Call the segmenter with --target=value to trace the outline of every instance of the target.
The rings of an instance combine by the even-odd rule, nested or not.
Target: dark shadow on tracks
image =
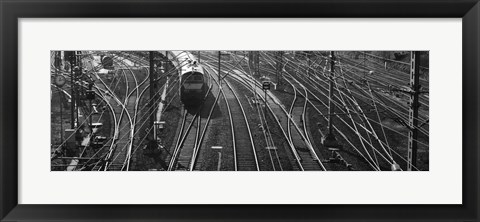
[[[208,116],[210,112],[212,106],[215,105],[215,107],[212,114],[211,119],[214,119],[222,116],[222,112],[218,106],[218,104],[214,104],[216,98],[215,97],[212,93],[211,91],[210,91],[204,101],[202,100],[188,101],[188,103],[185,103],[185,109],[189,114],[194,115],[201,109],[200,116],[202,118],[208,118]],[[203,101],[203,105],[202,107],[202,103]]]

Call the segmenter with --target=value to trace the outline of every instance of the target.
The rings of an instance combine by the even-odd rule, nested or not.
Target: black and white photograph
[[[172,221],[353,221],[479,221],[479,161],[480,30],[480,0],[384,1],[318,0],[219,1],[159,0],[135,1],[48,0],[24,1],[5,0],[2,4],[0,82],[0,160],[0,221],[99,221]]]
[[[429,171],[429,51],[234,51],[182,51],[157,50],[147,51],[77,51],[73,49],[64,51],[50,50],[50,91],[51,137],[50,160],[51,171]]]

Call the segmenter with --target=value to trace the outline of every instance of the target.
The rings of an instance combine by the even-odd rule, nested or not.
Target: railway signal
[[[270,82],[268,81],[264,81],[262,84],[263,91],[264,90],[270,90]]]
[[[158,130],[163,131],[165,125],[165,121],[155,121],[154,123],[154,127],[153,131],[154,135],[154,140],[157,141],[158,141],[157,129]]]
[[[270,89],[271,82],[269,81],[263,81],[262,86],[263,89],[265,93],[264,106],[265,112],[264,110],[265,119],[266,121],[267,109],[267,90],[271,90]]]
[[[55,77],[55,82],[56,86],[60,87],[61,88],[65,85],[66,81],[66,78],[62,75],[58,75],[58,73]]]

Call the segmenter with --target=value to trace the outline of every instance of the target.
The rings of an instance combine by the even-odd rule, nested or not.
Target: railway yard
[[[51,51],[51,145],[50,154],[52,171],[429,171],[429,52],[422,51],[153,51]]]

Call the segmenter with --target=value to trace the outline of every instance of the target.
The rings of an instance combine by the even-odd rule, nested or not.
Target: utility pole
[[[71,82],[71,129],[74,129],[75,127],[75,80],[74,66],[75,62],[74,63],[75,57],[70,53],[69,52],[70,58],[69,56],[70,64],[70,68],[71,74],[70,72]]]
[[[169,56],[168,51],[165,51],[164,69],[164,73],[168,73],[170,69],[169,65],[169,61],[168,56],[168,54]]]
[[[92,115],[94,110],[93,109],[92,100],[94,100],[95,96],[93,89],[93,82],[90,82],[88,85],[87,98],[89,101],[90,112],[89,119],[89,124],[91,128],[92,126]],[[93,130],[92,131],[93,133]]]
[[[259,61],[260,57],[260,52],[258,51],[256,51],[255,63],[256,71],[257,76],[261,75],[260,74],[259,69],[259,63],[260,65]]]
[[[277,81],[277,85],[279,85],[281,84],[280,80],[281,82],[283,63],[283,51],[278,51],[277,54],[276,73]]]
[[[198,59],[198,63],[200,63],[200,59],[201,53],[200,55],[201,51],[198,51],[198,57],[197,55]]]
[[[75,89],[76,97],[75,107],[77,127],[81,127],[79,125],[79,109],[81,96],[80,98],[80,91],[83,89],[75,84],[76,90]],[[75,51],[76,62],[78,67],[78,71],[75,76],[76,81],[80,82],[82,81],[79,81],[82,74],[82,70],[81,55],[81,51]]]
[[[418,115],[419,103],[420,83],[419,78],[420,74],[419,70],[420,60],[419,51],[411,51],[411,61],[410,80],[409,84],[411,88],[410,93],[410,97],[409,106],[410,104],[409,113],[409,126],[410,130],[408,134],[408,159],[407,170],[410,171],[414,170],[414,167],[416,167],[417,157],[417,151],[418,145],[417,141],[418,137]]]
[[[218,83],[221,89],[221,51],[218,51]]]
[[[154,100],[155,94],[155,84],[154,79],[155,81],[154,74],[154,51],[149,51],[149,72],[150,92],[150,107],[151,111],[150,118],[150,122],[152,127],[155,127],[155,121],[154,117],[155,109],[155,102],[154,104],[155,98]],[[156,139],[156,135],[153,135],[153,139],[155,140]],[[155,130],[152,131],[154,131],[153,134],[155,134]]]
[[[54,64],[56,69],[60,69],[61,65],[61,58],[60,51],[55,51],[54,54]]]
[[[253,69],[252,76],[257,75],[259,75],[259,52],[257,51],[249,51],[249,66],[252,71]]]
[[[338,143],[333,133],[333,129],[334,101],[334,92],[333,94],[334,86],[334,74],[335,58],[334,51],[330,51],[330,62],[329,93],[329,98],[328,105],[329,103],[328,118],[328,132],[327,134],[322,140],[323,145],[327,147],[332,148],[338,147]]]
[[[267,97],[268,99],[267,95],[267,91],[268,90],[264,89],[265,94],[264,97],[265,97],[264,104],[264,109],[265,123],[267,120]]]
[[[63,116],[63,107],[64,95],[63,93],[59,93],[60,114],[60,135],[61,141],[64,141],[63,130],[63,123],[64,125]],[[65,83],[65,79],[63,76],[63,75],[56,73],[55,80],[55,84],[58,88],[62,88],[63,87]]]
[[[308,58],[306,58],[307,60],[307,77],[311,76],[310,75],[309,70],[310,72],[310,56],[309,58],[308,53],[306,57]]]
[[[329,91],[329,109],[328,128],[328,134],[332,134],[333,137],[333,121],[334,105],[333,101],[334,97],[333,93],[334,85],[333,83],[334,79],[334,70],[335,60],[334,51],[331,51],[330,71]]]
[[[252,66],[253,62],[253,55],[252,51],[248,51],[248,61],[249,69],[252,69],[253,65]]]
[[[60,134],[62,143],[64,141],[63,138],[64,140],[63,133],[63,123],[64,125],[63,116],[63,102],[62,98],[64,97],[63,94],[64,93],[60,93],[60,120],[61,118],[60,124],[61,122],[60,127]]]
[[[254,77],[254,71],[251,70],[254,70],[254,51],[248,51],[248,61],[251,77],[252,80],[251,84],[252,88],[251,87],[252,94],[252,98],[255,98],[256,100],[256,94],[254,90],[254,81],[253,83]]]

